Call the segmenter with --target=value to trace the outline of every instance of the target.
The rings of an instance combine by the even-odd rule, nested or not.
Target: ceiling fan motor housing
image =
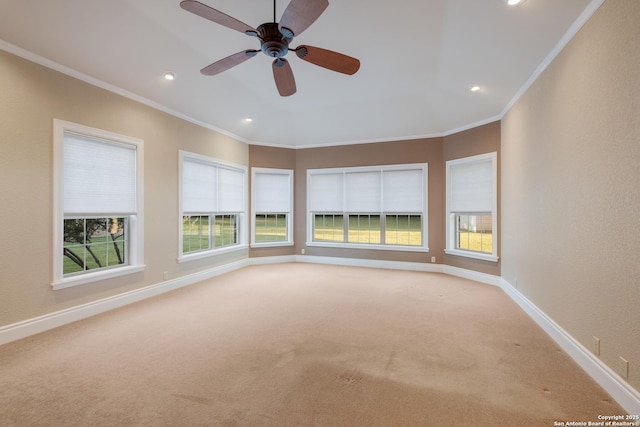
[[[257,28],[258,37],[261,39],[261,50],[268,56],[274,58],[280,58],[286,55],[289,50],[289,44],[293,38],[283,36],[278,26],[278,23],[264,23]]]

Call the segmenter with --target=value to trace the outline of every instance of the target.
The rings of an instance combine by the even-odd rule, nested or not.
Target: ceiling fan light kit
[[[200,72],[204,75],[212,76],[227,70],[255,56],[260,52],[274,59],[272,66],[274,78],[280,96],[292,96],[296,91],[295,79],[290,64],[284,57],[290,51],[294,51],[297,57],[315,65],[344,74],[353,75],[359,70],[360,64],[358,59],[333,51],[306,45],[302,45],[295,48],[290,47],[291,41],[305,30],[322,14],[329,4],[327,0],[292,0],[284,11],[280,23],[276,22],[275,9],[276,4],[274,0],[274,22],[263,23],[255,29],[248,25],[234,18],[195,0],[183,0],[180,4],[181,8],[208,20],[253,37],[257,37],[260,41],[260,50],[245,50],[229,56],[204,67]]]

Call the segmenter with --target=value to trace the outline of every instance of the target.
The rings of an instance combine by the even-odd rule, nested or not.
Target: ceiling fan
[[[315,65],[345,74],[352,75],[358,71],[360,64],[358,59],[337,52],[303,44],[293,49],[289,46],[294,37],[298,36],[310,26],[324,11],[329,5],[328,0],[292,0],[284,11],[280,23],[276,23],[276,0],[274,0],[274,20],[254,28],[226,14],[195,0],[183,0],[180,4],[181,8],[216,23],[259,39],[261,44],[261,50],[245,50],[234,54],[208,65],[201,70],[202,75],[215,75],[227,70],[255,56],[261,51],[274,59],[272,66],[274,78],[280,96],[292,96],[296,91],[295,79],[290,64],[284,57],[290,51],[295,52],[298,57]]]

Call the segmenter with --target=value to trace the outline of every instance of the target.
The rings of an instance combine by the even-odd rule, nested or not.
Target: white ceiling
[[[512,102],[604,0],[529,0],[515,8],[507,6],[505,0],[330,0],[330,6],[310,28],[293,40],[292,45],[309,44],[360,58],[361,68],[353,77],[329,71],[288,55],[296,80],[298,93],[285,98],[278,96],[271,70],[271,59],[261,54],[217,76],[202,76],[198,70],[215,61],[244,49],[259,49],[259,41],[180,9],[178,0],[0,0],[0,48],[20,55],[250,143],[288,147],[304,147],[440,136],[499,119]],[[273,0],[200,0],[254,27],[273,20]],[[174,71],[178,78],[170,83],[161,77],[165,71]],[[290,0],[277,0],[278,19]],[[482,87],[479,92],[470,92],[471,84]],[[252,117],[254,122],[246,123],[244,117]]]

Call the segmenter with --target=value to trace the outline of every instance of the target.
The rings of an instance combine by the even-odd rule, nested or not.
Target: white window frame
[[[207,156],[182,150],[179,150],[179,190],[178,201],[179,205],[178,220],[178,262],[180,263],[204,258],[226,253],[244,250],[248,248],[247,238],[248,220],[246,213],[247,209],[247,191],[248,185],[247,172],[248,168],[245,166],[217,159]],[[243,176],[243,180],[242,211],[235,212],[238,229],[237,242],[236,244],[189,253],[183,253],[183,216],[190,213],[183,210],[183,164],[185,159],[191,159],[195,161],[217,167],[236,170],[242,172]],[[231,214],[228,212],[208,212],[204,215],[214,216]]]
[[[307,206],[306,245],[313,247],[323,247],[394,251],[415,252],[429,252],[428,241],[428,163],[415,163],[411,164],[378,165],[374,166],[316,169],[307,169]],[[313,224],[315,212],[311,211],[312,202],[311,185],[311,177],[316,174],[340,174],[393,171],[412,170],[421,169],[423,176],[422,209],[419,213],[422,218],[421,228],[422,238],[422,245],[373,244],[369,243],[329,242],[319,242],[313,240],[314,224]],[[384,221],[385,214],[394,214],[413,215],[419,212],[410,212],[388,211],[383,210],[381,201],[379,210],[374,212],[351,212],[344,210],[340,212],[326,212],[330,214],[343,215],[344,221],[348,221],[348,215],[380,215],[380,222]],[[343,179],[343,206],[346,206],[346,200],[347,196],[344,190],[347,181]]]
[[[265,247],[288,246],[294,245],[293,235],[294,209],[293,203],[294,193],[294,179],[293,177],[294,171],[289,169],[264,168],[254,167],[251,170],[251,216],[252,220],[251,243],[251,247]],[[289,183],[289,205],[288,210],[280,212],[256,212],[256,203],[257,193],[255,184],[257,174],[263,174],[284,175],[288,177]],[[287,240],[283,241],[265,242],[256,242],[256,216],[258,213],[277,214],[285,214],[287,223],[286,228],[287,236]]]
[[[144,203],[143,178],[144,174],[143,165],[143,140],[54,118],[53,123],[53,156],[54,160],[53,171],[53,277],[51,285],[53,289],[57,290],[144,271],[144,218],[143,209]],[[90,270],[65,277],[63,271],[64,221],[65,217],[63,203],[64,173],[64,144],[65,134],[74,135],[113,144],[123,144],[134,147],[136,152],[136,210],[135,214],[127,216],[127,223],[129,239],[127,249],[128,264],[94,272]],[[104,217],[114,216],[109,212],[104,212]]]
[[[445,253],[447,254],[477,259],[494,262],[498,262],[498,231],[497,188],[497,152],[493,152],[446,161],[446,244]],[[451,170],[452,166],[476,162],[482,162],[490,160],[492,165],[492,196],[491,205],[492,207],[490,212],[455,212],[451,210],[451,196],[452,192],[451,183]],[[457,214],[481,215],[485,213],[490,213],[492,218],[492,254],[456,248],[456,228],[455,219]]]

